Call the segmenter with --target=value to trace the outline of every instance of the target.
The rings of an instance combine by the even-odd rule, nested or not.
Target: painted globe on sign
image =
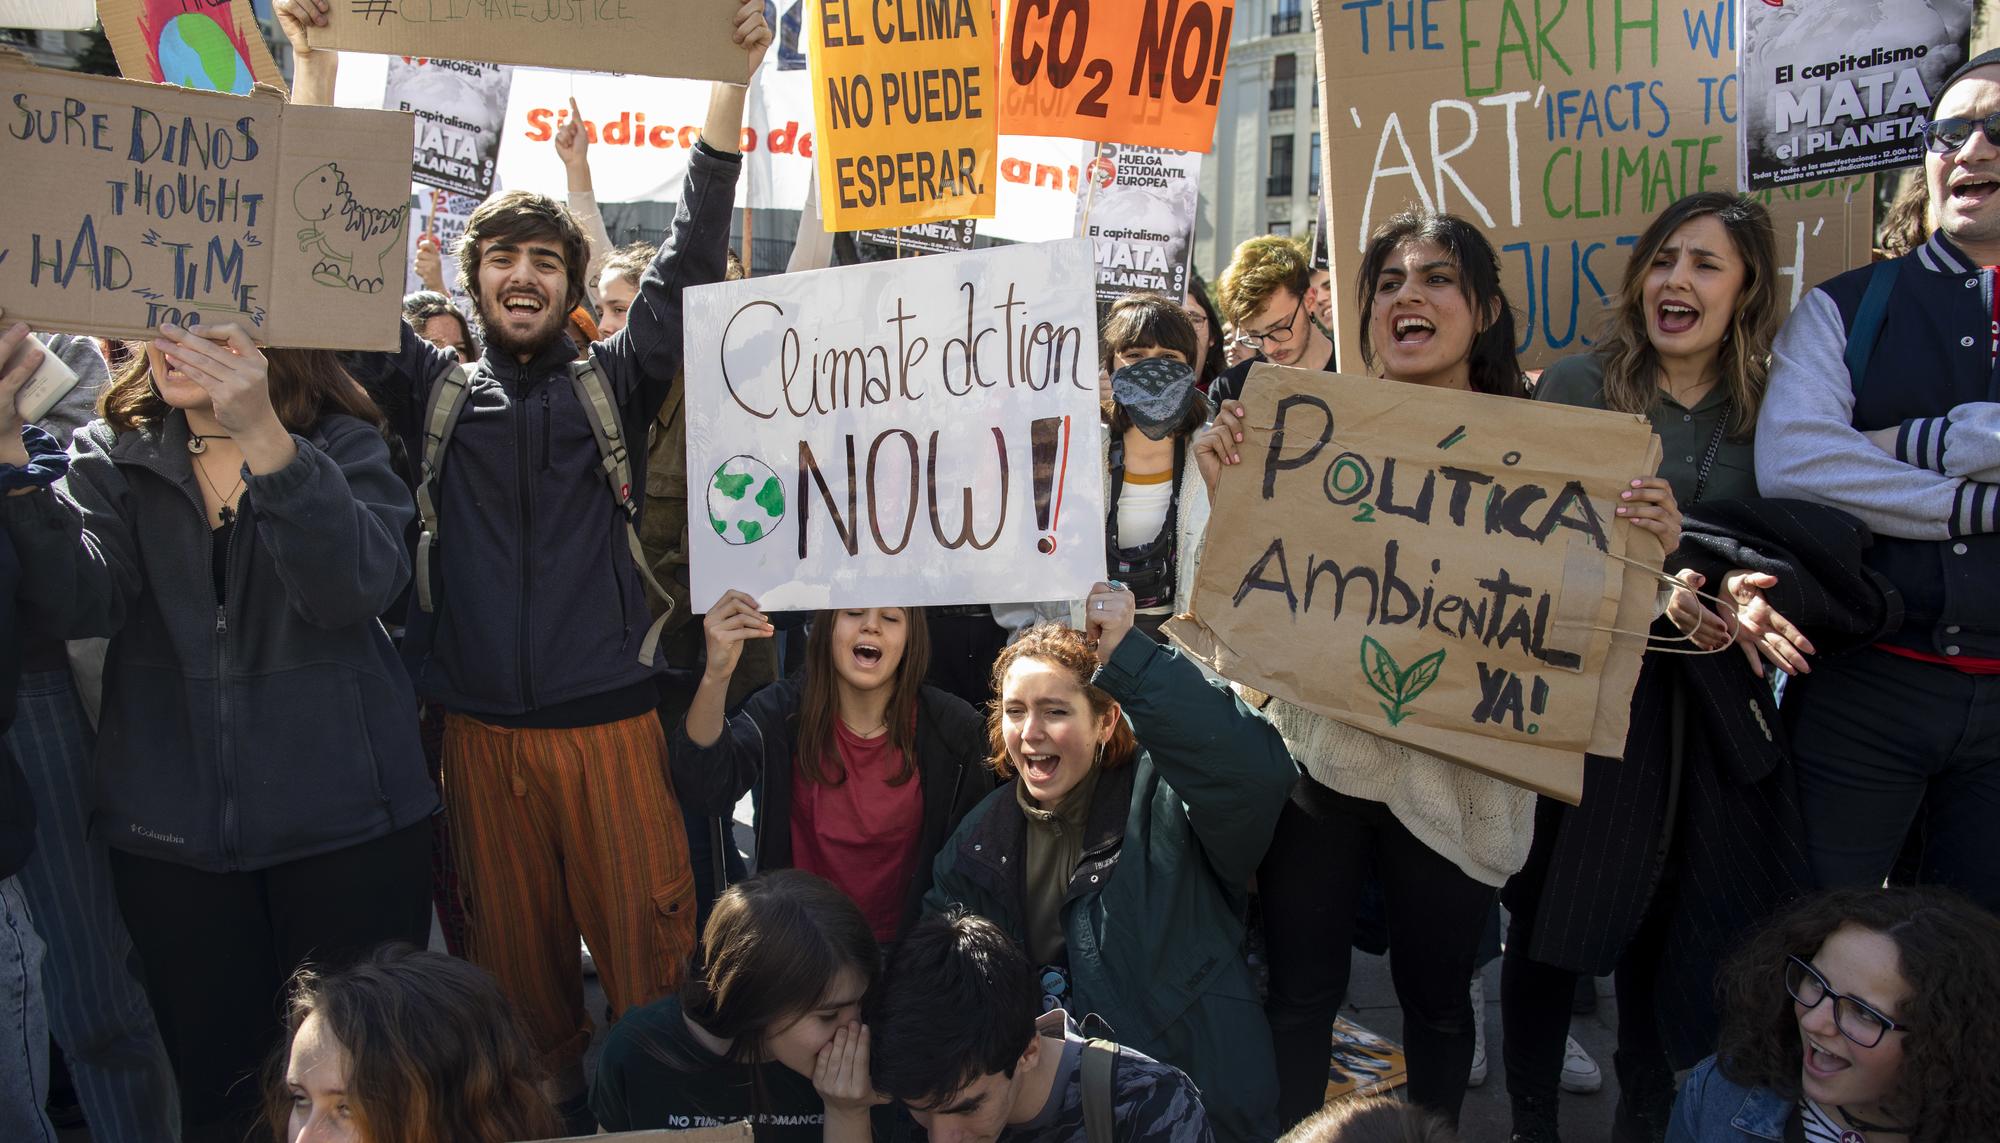
[[[784,487],[775,472],[763,462],[746,455],[739,455],[729,459],[716,470],[709,483],[706,497],[710,524],[725,542],[740,546],[754,543],[775,531],[785,515]]]
[[[250,66],[220,26],[207,15],[185,13],[174,17],[162,28],[157,42],[158,56],[163,82],[193,89],[245,95],[251,91],[254,81]]]

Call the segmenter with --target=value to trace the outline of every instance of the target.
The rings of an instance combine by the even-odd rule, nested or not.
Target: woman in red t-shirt
[[[924,683],[930,645],[921,609],[892,607],[820,611],[812,621],[804,672],[754,693],[735,717],[724,719],[728,686],[745,640],[770,637],[774,628],[749,596],[731,590],[705,616],[706,669],[687,715],[670,742],[674,782],[683,804],[700,813],[725,815],[755,783],[765,785],[754,853],[759,870],[794,866],[820,875],[844,890],[861,908],[880,942],[891,943],[917,916],[930,885],[932,860],[960,819],[994,787],[982,761],[986,740],[982,718],[967,703]]]

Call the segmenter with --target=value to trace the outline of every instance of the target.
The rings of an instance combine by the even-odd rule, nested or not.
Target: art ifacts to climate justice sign
[[[703,611],[726,589],[744,589],[768,609],[957,604],[1082,597],[1105,573],[1097,344],[1089,242],[1071,239],[691,287],[685,294],[688,374],[706,379],[687,404],[692,606]]]
[[[995,37],[988,0],[931,0],[925,3],[882,4],[867,0],[822,0],[807,29],[815,115],[821,212],[828,232],[878,228],[963,218],[990,218],[994,214],[998,158],[998,121],[995,115]]]
[[[1481,227],[1501,254],[1504,288],[1521,321],[1523,365],[1533,369],[1593,345],[1603,298],[1617,291],[1629,248],[1655,214],[1682,195],[1701,190],[1733,190],[1740,102],[1731,0],[1319,0],[1319,44],[1326,137],[1323,165],[1334,287],[1344,293],[1370,233],[1397,212],[1415,204],[1464,216]],[[1787,307],[1818,282],[1867,260],[1872,226],[1872,183],[1860,176],[1815,181],[1761,194],[1776,223],[1781,294]],[[1353,299],[1342,297],[1334,307],[1344,361],[1359,360]]]
[[[1243,464],[1225,469],[1217,490],[1188,620],[1170,621],[1172,635],[1224,676],[1363,729],[1572,803],[1581,796],[1583,753],[1622,756],[1655,580],[1663,553],[1657,539],[1616,516],[1619,494],[1632,476],[1656,470],[1661,448],[1644,417],[1259,364],[1247,389]]]
[[[1744,112],[1740,143],[1741,177],[1745,186],[1764,188],[1919,163],[1924,153],[1921,128],[1942,82],[1968,57],[1973,11],[1969,0],[1765,0],[1740,4],[1740,62],[1738,74]]]
[[[40,329],[128,338],[147,337],[162,324],[240,323],[258,342],[307,348],[392,349],[397,345],[408,211],[410,118],[400,113],[291,105],[267,87],[248,98],[43,69],[0,51],[0,194],[9,204],[7,226],[0,234],[0,308]]]

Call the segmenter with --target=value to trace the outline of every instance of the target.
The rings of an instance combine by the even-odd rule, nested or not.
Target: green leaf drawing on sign
[[[1447,654],[1441,649],[1424,656],[1407,668],[1400,667],[1388,650],[1370,636],[1364,636],[1360,648],[1360,660],[1364,675],[1370,687],[1386,701],[1378,704],[1392,725],[1398,725],[1407,715],[1407,706],[1438,680]]]

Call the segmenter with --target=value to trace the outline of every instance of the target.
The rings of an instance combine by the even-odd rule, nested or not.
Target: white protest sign
[[[1186,294],[1195,229],[1201,157],[1200,153],[1117,143],[1100,143],[1088,167],[1093,185],[1078,202],[1077,234],[1095,240],[1098,301],[1108,304],[1131,294],[1155,293],[1179,300]]]
[[[513,68],[507,65],[416,57],[389,57],[384,108],[414,113],[413,180],[419,184],[482,198],[494,190],[497,152],[500,144]]]
[[[1064,240],[691,287],[684,293],[692,606],[705,611],[726,589],[740,589],[770,609],[938,605],[1081,597],[1106,573],[1092,250],[1088,240]]]

